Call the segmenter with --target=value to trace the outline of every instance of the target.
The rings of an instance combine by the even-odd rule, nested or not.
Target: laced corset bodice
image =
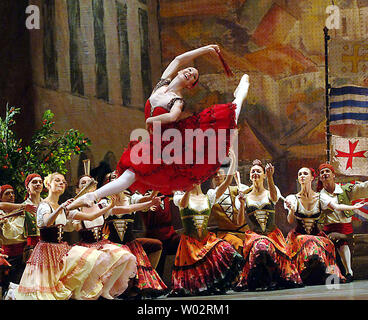
[[[296,219],[297,225],[296,230],[298,233],[305,234],[317,235],[320,231],[318,227],[318,221],[321,217],[321,207],[319,197],[310,210],[308,211],[302,204],[298,196],[295,196],[296,202],[296,206],[294,215]]]
[[[184,234],[191,236],[195,238],[200,239],[204,238],[208,233],[207,229],[208,221],[211,211],[211,204],[207,196],[205,201],[199,205],[193,201],[189,200],[189,205],[185,208],[180,208],[180,214],[184,230]]]
[[[253,201],[247,196],[245,197],[246,205],[245,209],[246,213],[246,219],[251,230],[254,232],[261,234],[267,234],[271,232],[276,228],[275,219],[275,206],[272,202],[268,197],[264,197],[261,201]]]

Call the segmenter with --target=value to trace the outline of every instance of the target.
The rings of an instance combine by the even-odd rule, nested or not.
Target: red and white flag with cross
[[[368,176],[368,138],[362,137],[346,138],[332,135],[331,140],[331,153],[332,159],[331,163],[335,168],[337,173],[339,174],[351,176]]]

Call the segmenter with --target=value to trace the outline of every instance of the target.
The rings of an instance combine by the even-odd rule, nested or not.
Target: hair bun
[[[262,161],[258,159],[254,159],[256,160],[253,160],[252,165],[255,166],[253,165],[258,165],[262,167],[263,167]]]
[[[316,172],[313,168],[309,167],[309,169],[313,177],[313,180],[317,177],[317,173]]]

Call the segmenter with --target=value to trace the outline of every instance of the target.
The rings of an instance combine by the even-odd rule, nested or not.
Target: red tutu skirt
[[[132,192],[137,191],[143,194],[148,190],[157,190],[164,194],[168,195],[177,190],[185,191],[192,188],[193,184],[200,184],[215,174],[224,159],[219,159],[218,153],[227,155],[231,144],[231,129],[236,129],[235,113],[236,105],[230,103],[214,105],[188,118],[176,122],[161,126],[161,135],[150,134],[149,139],[141,141],[131,141],[129,146],[124,152],[117,166],[117,171],[120,176],[127,168],[136,174],[136,180],[129,188]],[[193,130],[199,129],[203,130],[205,136],[211,133],[211,138],[197,139],[192,136],[186,138],[185,134],[189,128]],[[163,141],[162,136],[167,129],[176,129],[175,133],[180,139],[172,139],[168,141]],[[164,163],[162,155],[171,149],[175,150],[168,154],[172,156],[170,164]],[[136,165],[137,154],[141,162]],[[200,157],[197,160],[196,155]]]

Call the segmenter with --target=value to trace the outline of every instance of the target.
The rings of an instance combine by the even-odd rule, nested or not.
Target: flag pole
[[[323,30],[324,32],[325,55],[325,88],[326,110],[326,138],[327,148],[326,152],[327,162],[330,162],[330,118],[329,97],[329,92],[330,86],[328,76],[328,40],[330,40],[330,36],[328,34],[329,29],[325,26]]]

